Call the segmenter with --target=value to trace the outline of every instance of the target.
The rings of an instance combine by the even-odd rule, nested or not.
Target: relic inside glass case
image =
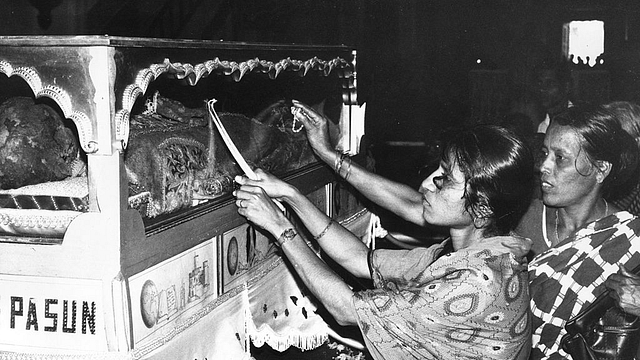
[[[148,64],[149,50],[126,49],[113,55],[118,72],[114,74],[115,108],[114,121],[116,142],[123,156],[128,188],[128,206],[140,212],[145,221],[174,215],[182,210],[228,198],[233,190],[233,177],[243,173],[212,122],[212,115],[207,106],[208,101],[215,100],[214,112],[250,167],[263,169],[281,177],[318,162],[308,144],[302,123],[295,121],[291,113],[291,99],[308,104],[330,119],[332,136],[337,144],[342,136],[340,122],[353,71],[349,60],[338,57],[325,59],[316,58],[264,60],[258,58],[230,61],[213,56],[202,62],[187,63],[166,58],[161,62]],[[0,57],[0,234],[62,237],[67,226],[78,213],[92,211],[90,188],[88,155],[102,150],[96,137],[96,120],[91,117],[92,107],[82,112],[84,104],[75,102],[87,93],[86,84],[69,76],[65,58],[47,58],[45,66],[17,66]],[[69,56],[77,56],[72,48]]]
[[[336,121],[334,135],[338,136],[337,122],[342,104],[339,91],[325,91],[315,78],[313,87],[301,78],[269,80],[262,83],[259,78],[250,80],[254,86],[247,87],[235,82],[208,84],[205,78],[195,88],[181,89],[186,91],[175,92],[175,88],[154,88],[151,93],[136,105],[130,124],[129,142],[125,154],[125,160],[131,197],[147,196],[146,209],[140,209],[147,218],[168,213],[228,194],[233,190],[233,176],[242,173],[213,123],[205,101],[215,98],[214,110],[234,143],[251,168],[259,168],[280,176],[293,172],[317,161],[307,141],[303,124],[294,120],[291,111],[291,98],[310,104]],[[322,97],[322,94],[338,94],[338,97]],[[160,87],[172,82],[159,83]],[[208,87],[217,87],[212,91],[208,91]]]

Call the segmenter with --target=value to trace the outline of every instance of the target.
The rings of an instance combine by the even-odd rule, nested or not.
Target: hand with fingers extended
[[[314,151],[320,156],[324,153],[333,152],[333,148],[331,145],[329,133],[329,125],[327,119],[325,118],[310,107],[298,101],[292,100],[293,104],[291,111],[296,120],[300,121],[304,124],[309,142]]]
[[[617,302],[619,307],[624,311],[633,315],[640,316],[640,276],[633,274],[621,266],[620,271],[616,274],[612,274],[605,282],[605,286],[611,290],[612,290],[611,295]]]
[[[233,192],[236,199],[236,205],[238,208],[238,213],[243,216],[249,221],[255,225],[264,229],[276,236],[277,236],[286,228],[291,227],[290,223],[283,212],[279,209],[266,192],[260,186],[241,183],[241,187]]]

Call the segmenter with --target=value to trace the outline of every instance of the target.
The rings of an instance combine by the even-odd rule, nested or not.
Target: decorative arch
[[[83,150],[87,153],[93,153],[98,150],[98,146],[97,142],[93,140],[93,131],[91,122],[88,116],[83,112],[75,109],[69,93],[62,88],[52,84],[44,84],[40,76],[34,67],[27,66],[13,67],[12,64],[4,60],[0,60],[0,72],[4,73],[7,77],[17,76],[21,78],[28,84],[36,98],[47,97],[53,100],[61,109],[65,117],[71,119],[74,123],[78,131],[80,144]]]

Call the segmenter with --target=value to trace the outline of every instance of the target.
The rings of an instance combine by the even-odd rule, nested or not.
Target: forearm
[[[348,175],[346,179],[349,183],[363,195],[378,205],[388,210],[406,220],[419,225],[426,225],[422,215],[422,195],[416,190],[407,185],[390,180],[384,177],[369,171],[356,163],[349,160],[345,160],[340,172],[342,176]],[[335,168],[335,165],[339,160],[340,155],[334,151],[325,150],[319,155],[323,161]]]
[[[296,191],[286,198],[287,202],[296,213],[307,229],[316,239],[326,254],[352,274],[357,277],[365,278],[370,277],[367,260],[367,256],[369,250],[365,244],[351,232],[333,220],[321,211],[303,195]]]
[[[372,201],[396,214],[406,220],[421,225],[426,225],[422,215],[422,198],[419,192],[406,185],[392,181],[368,171],[347,158],[345,162],[341,161],[341,155],[334,150],[330,140],[329,129],[329,123],[327,119],[305,104],[293,100],[292,115],[304,124],[309,142],[315,153],[326,163],[331,166],[339,175],[343,177],[362,194]]]
[[[352,301],[353,292],[348,285],[317,256],[298,235],[294,239],[284,242],[281,246],[286,256],[304,283],[314,295],[318,298],[340,325],[356,325],[356,316]]]

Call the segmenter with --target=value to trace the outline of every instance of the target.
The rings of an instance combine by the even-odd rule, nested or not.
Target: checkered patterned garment
[[[531,308],[533,316],[533,348],[530,359],[571,359],[560,347],[560,339],[567,333],[564,329],[565,323],[594,301],[596,297],[605,290],[603,283],[610,275],[618,272],[621,265],[630,270],[640,263],[640,220],[624,210],[591,223],[577,231],[574,235],[566,239],[556,246],[536,256],[529,266],[529,275],[531,299]]]

